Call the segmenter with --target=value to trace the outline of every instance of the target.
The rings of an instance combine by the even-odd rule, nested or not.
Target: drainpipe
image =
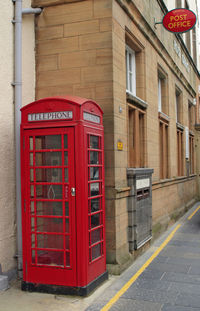
[[[15,4],[15,19],[12,21],[15,25],[15,45],[14,49],[15,53],[14,59],[15,65],[14,63],[15,71],[15,80],[13,84],[15,88],[15,93],[14,97],[15,105],[15,140],[16,162],[16,202],[17,224],[17,248],[18,270],[18,276],[22,278],[22,233],[21,210],[21,176],[20,153],[20,134],[21,114],[20,110],[22,106],[22,14],[39,14],[43,10],[39,8],[35,9],[32,8],[28,9],[22,9],[22,0],[12,0]]]

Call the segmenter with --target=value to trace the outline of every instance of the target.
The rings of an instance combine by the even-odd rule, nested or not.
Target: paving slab
[[[186,241],[190,242],[194,241],[198,241],[198,236],[195,235],[197,234],[190,234],[181,232],[180,234],[179,230],[176,234],[176,240],[178,240],[188,242]]]
[[[111,307],[110,311],[123,311],[121,310],[128,311],[160,311],[162,306],[162,304],[150,302],[149,301],[137,300],[128,299],[120,298],[113,307]]]
[[[139,278],[132,286],[133,291],[135,288],[146,289],[162,290],[166,291],[169,290],[170,286],[171,283],[167,281],[160,280],[146,279]]]
[[[186,258],[180,258],[168,257],[167,262],[167,263],[172,264],[181,264],[188,265],[188,259]],[[192,266],[196,266],[197,270],[199,269],[200,271],[200,260],[195,258],[191,258],[189,264]]]
[[[183,240],[176,240],[178,239],[170,241],[168,245],[181,246],[181,247],[190,248],[196,247],[200,248],[200,241],[198,240],[194,241],[196,240],[191,241]],[[187,250],[188,252],[188,249]]]
[[[198,308],[196,309],[200,310],[200,295],[198,294],[199,295],[194,295],[193,293],[193,295],[185,293],[183,294],[179,294],[176,299],[175,304],[175,305],[187,307]]]
[[[191,266],[188,272],[188,274],[195,275],[200,275],[200,267],[195,265]]]
[[[164,277],[165,271],[160,271],[156,269],[153,270],[149,268],[150,269],[146,269],[141,275],[140,278],[143,279],[149,279],[158,280],[162,279],[163,275]]]
[[[179,293],[172,290],[164,291],[165,290],[156,289],[156,290],[140,288],[136,289],[130,287],[123,296],[123,298],[131,299],[136,300],[141,300],[145,301],[161,303],[161,304],[168,303],[175,304],[175,302]]]
[[[152,264],[163,263],[167,263],[169,259],[169,257],[164,256],[166,257],[162,256],[157,256],[154,260]]]
[[[172,282],[168,283],[170,284],[168,289],[171,291],[178,293],[193,295],[200,295],[200,285],[187,283],[180,282]],[[200,306],[199,307],[200,309]]]
[[[165,303],[161,310],[162,311],[196,311],[200,309],[186,307],[180,306],[173,306],[166,304]]]
[[[170,272],[166,272],[164,276],[163,275],[163,279],[164,281],[173,282],[184,283],[195,284],[200,285],[200,276],[196,275],[192,275],[181,273]]]
[[[191,265],[189,263],[187,264],[182,264],[180,263],[174,264],[166,262],[164,263],[154,262],[149,266],[149,270],[151,270],[163,272],[172,272],[187,273],[191,269]]]

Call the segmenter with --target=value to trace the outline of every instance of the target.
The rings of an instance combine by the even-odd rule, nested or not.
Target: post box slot
[[[137,199],[138,201],[142,199],[143,199],[143,191],[142,190],[138,190],[137,193]]]
[[[150,191],[150,190],[148,187],[147,189],[143,189],[137,190],[137,199],[138,201],[146,198],[149,197]]]
[[[148,189],[144,189],[144,198],[145,198],[149,197],[150,191],[149,187]]]

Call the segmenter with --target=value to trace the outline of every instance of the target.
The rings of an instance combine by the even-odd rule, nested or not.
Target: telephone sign
[[[44,113],[46,112],[38,113],[28,114],[28,120],[29,122],[34,121],[40,121],[55,120],[73,119],[73,115],[72,111],[60,111],[56,112],[52,112]]]

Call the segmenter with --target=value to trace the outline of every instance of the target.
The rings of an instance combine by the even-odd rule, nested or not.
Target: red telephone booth
[[[104,163],[104,139],[101,108],[93,101],[81,98],[68,96],[64,97],[45,98],[32,103],[22,108],[21,141],[22,208],[23,261],[23,276],[22,289],[32,291],[45,291],[53,293],[86,295],[109,276],[106,271],[105,248]]]

